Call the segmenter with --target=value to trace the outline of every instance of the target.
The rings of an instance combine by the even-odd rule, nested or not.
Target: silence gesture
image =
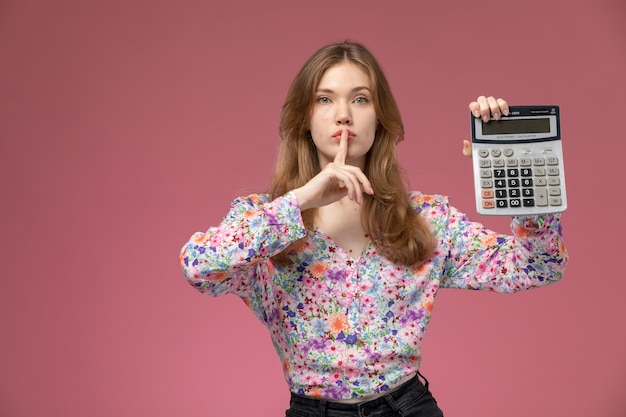
[[[347,196],[351,200],[353,200],[360,204],[362,201],[362,193],[365,192],[372,195],[374,192],[368,179],[359,167],[353,166],[346,163],[348,152],[348,131],[345,127],[341,133],[337,152],[333,161],[328,163],[320,172],[306,184],[294,191],[299,202],[301,210],[305,210],[310,208],[321,207],[337,201]]]

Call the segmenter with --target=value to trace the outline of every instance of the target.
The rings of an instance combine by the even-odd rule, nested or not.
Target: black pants
[[[419,372],[418,375],[390,393],[369,401],[353,404],[341,403],[307,397],[292,393],[291,396],[290,407],[286,412],[286,417],[389,417],[393,416],[412,417],[444,417],[428,388],[428,382]],[[424,383],[420,381],[419,376],[423,379]]]

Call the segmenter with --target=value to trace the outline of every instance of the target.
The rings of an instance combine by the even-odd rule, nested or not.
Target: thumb
[[[463,143],[463,148],[462,152],[464,156],[471,157],[472,155],[472,148],[470,143],[468,140],[464,140]]]

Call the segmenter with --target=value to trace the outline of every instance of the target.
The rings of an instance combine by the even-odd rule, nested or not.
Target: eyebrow
[[[350,91],[352,93],[356,93],[361,91],[366,90],[371,93],[371,91],[369,87],[363,86],[359,86],[354,88]],[[317,89],[316,92],[321,93],[335,93],[335,91],[331,89],[327,89],[323,88],[324,89]]]

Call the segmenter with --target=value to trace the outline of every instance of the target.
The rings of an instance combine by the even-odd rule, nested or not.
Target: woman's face
[[[367,153],[373,145],[377,124],[377,117],[372,99],[371,82],[368,75],[355,64],[348,62],[343,62],[326,70],[321,79],[317,88],[310,124],[310,129],[313,141],[317,149],[318,159],[322,168],[333,160],[338,149],[342,131],[347,130],[348,136],[348,152],[346,163],[364,168]]]

